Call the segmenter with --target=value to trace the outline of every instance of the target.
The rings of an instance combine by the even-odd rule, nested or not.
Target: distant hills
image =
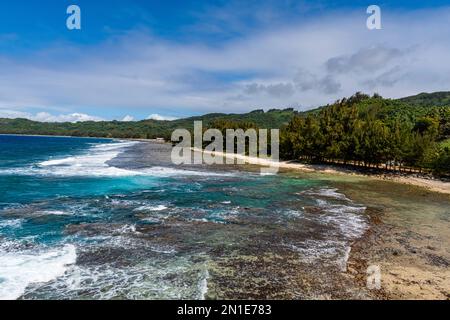
[[[118,138],[151,138],[162,137],[168,139],[174,129],[179,128],[192,129],[194,120],[202,120],[205,127],[217,121],[222,121],[236,123],[250,123],[259,128],[280,128],[288,124],[295,115],[304,115],[317,112],[329,106],[323,106],[319,108],[303,112],[296,111],[292,108],[284,109],[274,109],[267,111],[257,110],[247,113],[237,114],[214,113],[170,121],[146,120],[130,122],[114,121],[66,123],[45,123],[22,119],[8,119],[0,118],[0,134],[26,134],[53,135]],[[383,99],[383,109],[379,111],[387,117],[391,115],[400,113],[410,117],[427,113],[430,107],[450,106],[450,92],[436,92],[434,93],[423,93],[413,96],[400,99]]]
[[[423,93],[416,95],[399,99],[400,101],[413,106],[450,106],[450,92],[444,91],[446,92]]]
[[[202,120],[205,127],[216,121],[221,120],[239,123],[244,122],[251,123],[255,126],[262,128],[279,128],[287,124],[297,112],[293,109],[288,109],[278,110],[276,109],[265,112],[262,110],[257,110],[243,114],[234,114],[214,113],[170,121],[150,120],[135,121],[131,122],[113,121],[106,121],[96,122],[92,121],[72,123],[46,123],[33,121],[25,119],[8,119],[0,118],[0,134],[25,134],[75,136],[86,137],[132,138],[153,138],[162,137],[169,140],[174,129],[181,128],[192,129],[194,121]]]

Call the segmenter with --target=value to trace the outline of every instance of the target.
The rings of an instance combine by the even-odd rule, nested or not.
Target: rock
[[[348,273],[353,274],[357,274],[358,273],[357,270],[353,269],[355,268],[349,267],[348,266],[347,271]]]

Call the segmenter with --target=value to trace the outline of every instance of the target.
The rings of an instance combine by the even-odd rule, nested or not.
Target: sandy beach
[[[255,157],[251,157],[238,154],[231,154],[223,152],[212,152],[203,150],[203,153],[207,153],[216,156],[232,159],[238,159],[244,161],[248,164],[264,166],[277,166],[281,169],[290,169],[305,172],[317,172],[322,173],[344,175],[361,176],[368,177],[372,179],[385,180],[391,181],[397,183],[406,184],[421,187],[431,191],[446,194],[450,194],[450,182],[433,179],[429,179],[412,175],[408,176],[388,172],[385,174],[377,174],[365,173],[347,168],[342,168],[331,165],[316,165],[297,163],[299,162],[285,161],[275,162],[269,159],[264,159]],[[197,149],[192,150],[197,151],[201,151]]]

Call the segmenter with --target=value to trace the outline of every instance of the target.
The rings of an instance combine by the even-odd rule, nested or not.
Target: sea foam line
[[[164,167],[159,166],[138,170],[124,169],[111,166],[107,163],[123,152],[125,148],[141,143],[136,141],[123,142],[95,144],[89,148],[85,154],[56,159],[51,159],[41,162],[34,166],[28,167],[4,169],[0,170],[0,174],[5,175],[25,175],[52,176],[71,177],[76,176],[99,177],[119,177],[142,176],[169,177],[176,176],[233,176],[233,173],[225,172],[216,172],[185,170],[176,168]]]

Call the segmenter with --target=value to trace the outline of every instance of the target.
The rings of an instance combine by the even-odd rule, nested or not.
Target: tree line
[[[450,107],[430,107],[424,108],[409,106],[397,100],[384,99],[378,95],[370,96],[358,93],[351,97],[340,100],[333,104],[314,111],[294,116],[288,125],[282,129],[280,137],[280,155],[286,160],[301,160],[311,162],[331,162],[404,171],[408,170],[431,171],[435,174],[442,175],[450,175],[450,144],[448,139],[450,132]]]
[[[442,176],[450,176],[450,106],[442,106],[434,95],[419,95],[408,99],[420,99],[420,103],[412,103],[408,100],[399,100],[385,99],[377,94],[370,96],[361,93],[357,93],[351,97],[342,99],[332,104],[309,111],[295,114],[287,124],[280,126],[280,157],[284,160],[298,160],[311,163],[330,163],[408,172],[427,172]],[[264,127],[251,121],[245,120],[218,118],[204,126],[204,131],[210,128],[219,129],[225,137],[226,129],[258,129]],[[442,93],[437,93],[437,97],[441,98]],[[436,105],[427,103],[427,99]],[[204,141],[204,147],[210,143]]]

